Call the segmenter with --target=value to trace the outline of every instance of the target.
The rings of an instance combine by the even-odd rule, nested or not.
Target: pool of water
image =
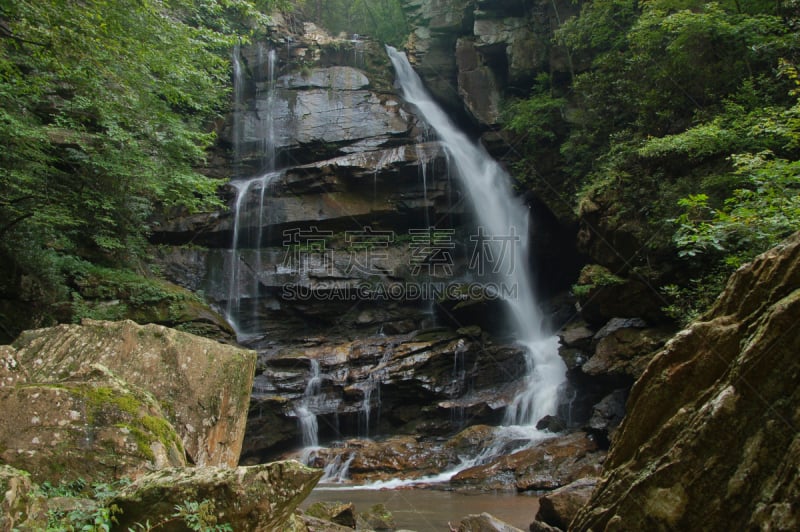
[[[527,530],[538,509],[538,496],[509,493],[485,493],[471,494],[425,489],[406,489],[384,490],[349,488],[322,485],[317,487],[301,505],[304,509],[315,502],[322,501],[332,502],[336,501],[353,503],[357,512],[366,510],[374,504],[381,503],[393,514],[398,529],[403,529],[421,532],[446,532],[450,522],[455,529],[463,516],[487,512],[504,521],[523,530]]]

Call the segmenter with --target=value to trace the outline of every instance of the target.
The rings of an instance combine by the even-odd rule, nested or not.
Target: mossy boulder
[[[31,386],[46,390],[54,402],[42,404],[42,410],[58,426],[66,404],[91,426],[108,428],[127,423],[127,416],[139,416],[123,409],[111,417],[111,424],[102,415],[90,420],[93,389],[101,385],[82,386],[87,372],[98,367],[104,367],[121,382],[114,390],[128,390],[127,395],[109,391],[113,404],[120,405],[125,396],[141,396],[140,390],[152,395],[154,404],[161,412],[153,418],[166,420],[171,427],[168,431],[162,422],[153,420],[148,431],[162,435],[170,430],[176,431],[189,459],[197,465],[237,465],[241,449],[255,368],[256,353],[157,325],[140,326],[131,321],[111,322],[85,320],[82,325],[66,325],[24,332],[4,354],[6,362],[0,370],[6,377],[0,384],[1,395],[27,412],[30,406],[21,397],[31,394]],[[30,443],[22,448],[30,450]]]
[[[126,383],[97,363],[82,374],[73,375],[72,380],[55,383],[39,383],[21,384],[0,389],[0,407],[5,413],[0,422],[0,457],[7,463],[29,472],[35,481],[87,478],[97,480],[107,480],[121,476],[137,476],[156,468],[186,465],[185,455],[180,437],[165,416],[160,405],[152,395],[140,388]]]
[[[312,469],[294,461],[284,461],[249,467],[241,467],[230,469],[213,467],[165,469],[142,477],[127,487],[111,502],[121,508],[122,512],[118,518],[120,529],[127,530],[129,526],[148,521],[152,524],[162,522],[174,512],[174,507],[188,501],[211,501],[218,524],[228,523],[235,531],[268,531],[285,530],[284,526],[289,522],[298,504],[307,497],[323,474],[321,470]],[[184,523],[167,522],[158,528],[165,531],[186,531]]]

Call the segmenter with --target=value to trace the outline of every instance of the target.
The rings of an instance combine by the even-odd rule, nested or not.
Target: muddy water
[[[456,529],[461,518],[466,515],[487,512],[506,522],[523,530],[527,530],[538,509],[538,497],[534,495],[519,495],[512,493],[494,493],[464,494],[452,492],[423,489],[376,490],[330,488],[323,485],[315,489],[300,507],[305,508],[317,501],[330,501],[352,502],[355,506],[356,511],[365,511],[374,504],[383,503],[394,517],[398,529],[405,529],[420,532],[448,532],[448,522],[452,523]]]

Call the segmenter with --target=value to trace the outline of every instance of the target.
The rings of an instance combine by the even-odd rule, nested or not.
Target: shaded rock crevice
[[[735,272],[718,300],[708,313],[672,339],[654,358],[635,385],[628,400],[629,410],[612,444],[603,477],[589,504],[581,510],[570,530],[639,528],[670,530],[685,528],[722,529],[743,528],[783,530],[797,529],[800,517],[797,469],[800,459],[797,434],[800,417],[800,398],[797,387],[800,369],[796,362],[800,339],[795,330],[800,307],[800,232]]]

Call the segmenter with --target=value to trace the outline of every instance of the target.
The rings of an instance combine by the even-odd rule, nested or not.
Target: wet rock
[[[174,507],[188,501],[211,501],[218,524],[227,523],[235,530],[272,531],[281,529],[291,518],[296,507],[311,491],[322,475],[321,471],[308,468],[296,462],[288,461],[271,463],[258,466],[228,469],[213,467],[167,469],[144,476],[125,488],[112,502],[120,507],[122,512],[118,517],[120,527],[124,529],[148,521],[152,523],[159,522],[169,517],[174,511]],[[164,530],[184,530],[182,523],[172,523],[165,525]]]
[[[537,422],[536,427],[539,430],[546,430],[555,433],[564,431],[567,427],[564,421],[556,416],[550,415],[544,417]]]
[[[573,371],[582,367],[585,362],[589,359],[590,355],[585,351],[579,349],[561,346],[560,345],[558,352],[565,364],[568,371]]]
[[[580,431],[572,434],[549,439],[537,444],[533,447],[500,457],[488,463],[463,470],[454,476],[449,483],[456,487],[477,487],[481,489],[515,490],[520,491],[535,489],[554,489],[582,477],[598,475],[605,453],[598,450],[597,444]]]
[[[563,529],[548,524],[542,521],[535,520],[531,523],[529,527],[529,532],[563,532]]]
[[[588,423],[587,431],[593,435],[602,446],[607,447],[613,435],[623,418],[625,413],[625,403],[628,393],[628,389],[620,389],[613,392],[605,397],[598,403],[593,408],[592,416]]]
[[[140,326],[130,321],[108,322],[85,320],[82,325],[66,325],[24,332],[13,344],[14,356],[27,375],[25,385],[19,382],[12,388],[4,386],[0,390],[7,399],[21,392],[22,386],[33,385],[50,389],[49,393],[53,399],[61,386],[65,386],[94,365],[106,368],[132,390],[141,389],[152,395],[156,401],[167,405],[163,414],[177,433],[188,456],[198,465],[236,465],[241,448],[255,364],[255,353],[156,325]],[[76,388],[64,400],[73,403],[80,399],[80,391]]]
[[[589,502],[571,523],[574,530],[633,529],[664,530],[696,529],[711,530],[745,529],[794,530],[800,526],[800,491],[796,473],[800,459],[800,438],[796,429],[800,407],[797,384],[800,377],[797,354],[800,350],[800,335],[793,333],[800,312],[800,232],[735,272],[711,310],[676,336],[657,353],[631,391],[629,409],[615,437],[600,483]]]
[[[297,422],[283,414],[287,407],[289,401],[284,397],[254,393],[251,399],[241,454],[240,465],[251,465],[264,461],[269,457],[262,454],[267,449],[277,452],[296,444],[299,436]]]
[[[403,478],[413,479],[438,473],[458,463],[458,457],[452,448],[445,447],[440,443],[429,441],[418,441],[412,436],[395,436],[382,441],[356,439],[347,441],[334,447],[315,450],[307,462],[316,467],[323,467],[338,460],[340,464],[349,461],[349,479],[357,483]]]
[[[273,357],[264,361],[264,373],[255,380],[260,384],[251,411],[250,429],[246,455],[267,457],[283,450],[281,441],[288,442],[290,426],[297,424],[297,412],[301,404],[309,405],[306,388],[311,360],[318,361],[320,368],[320,389],[311,402],[323,439],[391,433],[416,434],[422,436],[444,435],[463,428],[463,421],[499,423],[518,386],[524,385],[523,378],[508,383],[508,375],[525,375],[524,352],[520,346],[488,344],[478,334],[481,330],[468,328],[457,331],[441,328],[407,334],[366,337],[350,341],[323,340],[312,345],[283,346]],[[260,399],[269,395],[280,399]],[[375,313],[364,316],[373,319]]]
[[[305,511],[306,514],[327,521],[352,529],[356,528],[356,517],[355,508],[352,503],[332,502],[326,502],[320,501],[309,506]]]
[[[594,353],[588,361],[581,366],[581,372],[595,377],[601,376],[623,382],[627,379],[629,383],[639,377],[657,349],[664,345],[671,335],[669,329],[655,328],[622,327],[606,331],[597,344]]]
[[[569,524],[581,508],[589,499],[598,481],[598,478],[583,478],[547,493],[539,498],[539,509],[535,517],[536,521],[564,530],[568,528]]]
[[[522,532],[521,530],[495,517],[488,513],[484,512],[485,513],[468,515],[462,519],[457,528],[458,532]]]
[[[458,39],[456,46],[456,60],[458,68],[458,91],[469,111],[484,124],[495,124],[499,121],[501,96],[500,83],[491,68],[485,64],[483,58],[478,52],[473,41],[465,39]]]
[[[589,349],[592,344],[592,340],[596,333],[584,321],[573,321],[566,325],[558,334],[561,343],[565,346],[578,349]]]
[[[455,451],[457,455],[467,455],[475,454],[477,450],[484,449],[491,447],[496,440],[496,427],[485,425],[472,425],[449,439],[445,445],[449,448]]]
[[[591,339],[596,343],[621,329],[635,328],[642,329],[647,327],[647,322],[640,318],[611,318],[601,329],[597,331]]]

